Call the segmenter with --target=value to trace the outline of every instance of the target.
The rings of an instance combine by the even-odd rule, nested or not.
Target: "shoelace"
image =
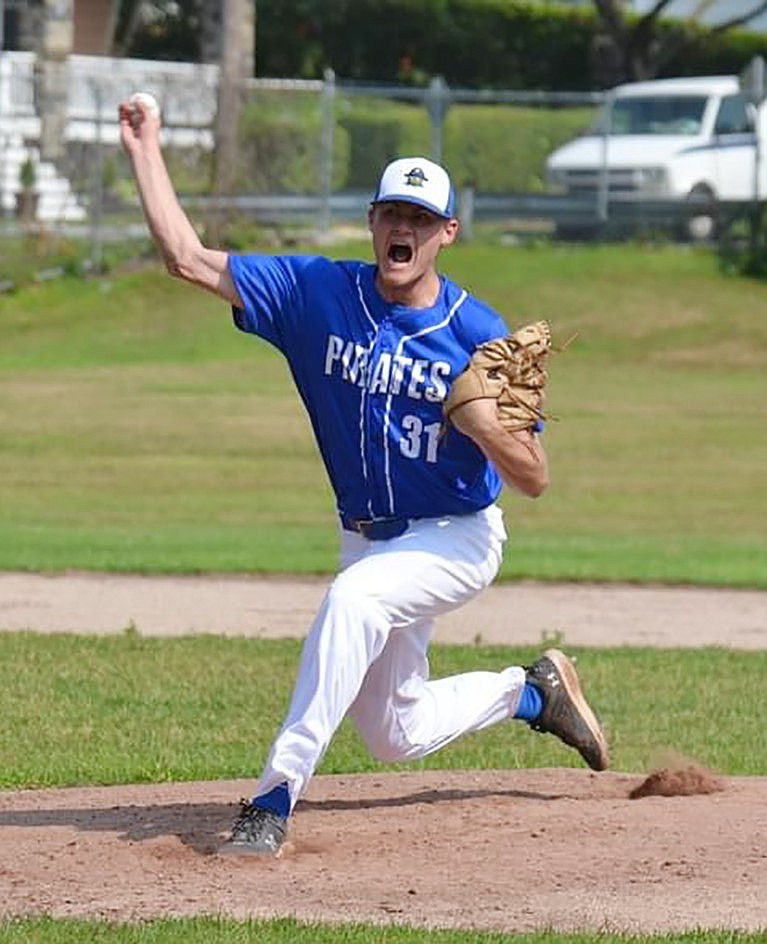
[[[269,811],[259,807],[255,806],[249,801],[241,800],[241,805],[240,812],[233,825],[232,832],[233,837],[240,835],[250,838],[256,836],[261,826],[274,815]]]

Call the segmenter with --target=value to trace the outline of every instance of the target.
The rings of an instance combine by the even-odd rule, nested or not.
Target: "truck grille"
[[[569,192],[595,193],[602,185],[601,173],[591,170],[583,170],[573,169],[562,172],[560,178]],[[636,173],[630,169],[609,170],[607,177],[608,181],[608,191],[612,193],[633,193],[639,189]]]

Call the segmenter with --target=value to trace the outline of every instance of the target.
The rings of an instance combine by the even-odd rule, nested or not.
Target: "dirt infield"
[[[685,587],[517,582],[494,585],[466,606],[442,618],[437,625],[437,642],[537,645],[549,637],[570,645],[601,646],[698,647],[716,645],[742,649],[767,649],[767,591],[707,589]],[[119,633],[129,626],[146,635],[180,635],[203,632],[271,638],[303,636],[327,586],[327,580],[249,577],[137,577],[78,573],[54,576],[0,572],[0,629],[31,629],[49,632]]]
[[[215,852],[236,811],[236,800],[252,791],[251,781],[0,792],[0,839],[5,855],[0,870],[0,917],[40,914],[131,920],[211,914],[240,918],[290,915],[303,920],[354,921],[521,932],[536,929],[624,931],[679,931],[697,928],[767,930],[767,778],[719,778],[681,760],[670,768],[635,774],[568,769],[438,772],[316,777],[299,805],[283,855],[274,860],[221,857]],[[521,585],[496,587],[438,628],[441,641],[538,642],[552,633],[573,645],[729,645],[752,649],[767,647],[767,593],[667,589]],[[58,577],[0,574],[0,628],[115,633],[130,625],[145,633],[221,632],[267,636],[300,635],[323,590],[324,582],[114,578],[73,575]]]

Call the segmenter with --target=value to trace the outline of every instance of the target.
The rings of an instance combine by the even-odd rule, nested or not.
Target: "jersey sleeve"
[[[300,288],[300,273],[309,260],[302,257],[230,254],[228,261],[230,274],[243,304],[242,308],[233,307],[233,321],[240,330],[258,335],[272,344],[284,353],[291,326],[300,315],[302,295]]]
[[[463,307],[458,325],[459,336],[465,352],[465,361],[462,367],[466,366],[477,347],[486,342],[507,336],[510,331],[504,320],[495,310],[471,297],[469,303]]]

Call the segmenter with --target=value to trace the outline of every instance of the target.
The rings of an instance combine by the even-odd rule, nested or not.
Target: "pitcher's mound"
[[[619,773],[596,774],[580,769],[535,770],[430,772],[316,777],[296,812],[282,856],[275,859],[218,856],[216,852],[237,811],[239,798],[251,795],[253,780],[0,793],[0,840],[5,855],[0,870],[0,917],[40,914],[106,918],[119,921],[211,914],[240,918],[289,916],[308,921],[394,923],[425,927],[472,928],[516,932],[545,928],[664,932],[701,928],[767,929],[767,850],[767,778],[718,779],[717,791],[680,796],[643,795],[640,803],[629,798],[649,778]]]

